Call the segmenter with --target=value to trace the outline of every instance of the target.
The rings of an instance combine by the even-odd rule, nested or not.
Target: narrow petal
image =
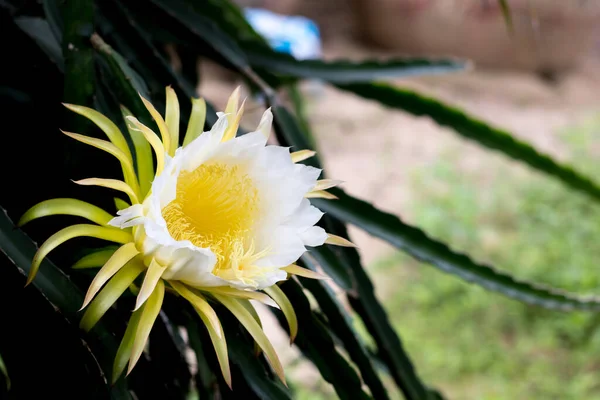
[[[321,179],[323,180],[318,180],[317,183],[313,189],[313,191],[318,191],[325,190],[330,188],[335,187],[343,183],[344,182],[340,180],[328,179]]]
[[[229,114],[231,116],[235,116],[238,110],[238,107],[241,95],[241,88],[239,85],[232,93],[229,98],[225,109],[225,114]]]
[[[168,128],[163,118],[153,105],[146,99],[140,95],[141,98],[145,106],[157,124],[162,138],[162,143],[166,152],[169,153],[171,148],[170,135]]]
[[[80,322],[80,327],[86,331],[90,331],[98,321],[115,302],[129,287],[141,273],[146,268],[138,258],[134,258],[112,278],[88,306]]]
[[[122,168],[125,181],[128,184],[133,188],[136,193],[139,189],[139,186],[132,161],[130,159],[124,152],[110,142],[73,133],[64,131],[60,131],[64,134],[76,140],[105,151],[117,158],[121,163]]]
[[[110,141],[126,155],[132,163],[132,158],[128,144],[124,136],[118,127],[108,118],[99,112],[87,107],[76,105],[63,103],[64,106],[70,110],[75,112],[89,119],[102,130],[106,134]]]
[[[217,286],[219,287],[204,288],[200,289],[206,292],[219,294],[243,299],[250,299],[258,301],[264,304],[275,308],[279,308],[276,302],[268,296],[262,293],[255,291],[249,291],[236,289],[231,287],[223,286]]]
[[[325,239],[325,243],[338,246],[347,247],[357,247],[355,244],[344,238],[336,235],[330,234],[328,234],[328,236],[326,240]]]
[[[133,242],[129,242],[118,249],[95,276],[88,289],[81,309],[85,308],[106,282],[122,268],[135,256],[140,253]]]
[[[215,329],[207,316],[196,308],[196,310],[206,327],[209,333],[209,336],[214,347],[223,377],[230,389],[232,388],[232,381],[226,339],[220,321],[218,321],[218,325]]]
[[[262,133],[265,138],[268,139],[270,135],[272,126],[273,116],[272,112],[271,111],[269,107],[263,114],[260,121],[256,131]]]
[[[71,215],[85,218],[100,225],[107,225],[112,218],[110,214],[98,207],[89,203],[80,200],[67,198],[58,198],[41,202],[35,205],[25,212],[16,225],[20,227],[33,220],[38,218],[55,215]]]
[[[139,359],[144,349],[153,325],[160,311],[163,302],[165,287],[161,279],[157,283],[155,288],[149,297],[142,312],[136,333],[132,349],[131,357],[129,363],[127,374],[131,372]]]
[[[113,179],[92,178],[83,179],[76,181],[73,182],[80,185],[89,186],[99,186],[108,188],[123,192],[128,195],[133,205],[140,203],[138,198],[136,194],[130,186],[124,182],[119,180]]]
[[[120,211],[128,208],[132,206],[131,205],[125,201],[119,198],[113,198],[114,203],[117,210],[118,211]]]
[[[178,100],[177,96],[175,92],[171,87],[166,87],[166,110],[165,115],[166,125],[168,130],[170,134],[170,140],[171,146],[168,153],[172,156],[175,154],[175,150],[179,147],[179,133],[180,113],[180,109]]]
[[[308,192],[305,196],[305,198],[322,198],[331,200],[335,200],[339,198],[332,194],[322,190],[314,190],[310,192]]]
[[[154,160],[153,162],[151,147],[142,132],[130,128],[129,124],[126,123],[130,136],[134,145],[138,180],[139,180],[140,190],[140,197],[144,198],[149,191],[154,177]],[[128,109],[121,105],[121,113],[126,122],[128,117],[133,115]]]
[[[238,301],[252,316],[257,323],[261,328],[263,327],[259,314],[249,300],[243,299],[238,299]],[[256,357],[260,356],[262,352],[262,350],[256,341],[254,341],[254,353]],[[277,308],[279,308],[278,305]]]
[[[298,323],[296,315],[292,305],[285,293],[280,289],[278,285],[274,285],[263,289],[267,294],[272,297],[274,301],[278,304],[284,315],[288,323],[290,331],[290,340],[292,344],[298,332]]]
[[[326,275],[304,268],[294,264],[293,264],[281,269],[290,274],[300,276],[305,278],[321,280],[327,280],[331,278]]]
[[[203,98],[198,98],[198,99],[192,98],[192,108],[183,144],[183,148],[195,139],[203,133],[206,115],[206,104]]]
[[[161,265],[153,259],[150,263],[148,268],[143,282],[136,300],[134,311],[135,310],[139,309],[144,302],[149,298],[154,291],[156,287],[159,282],[162,275],[165,271],[167,267]]]
[[[219,335],[221,334],[219,330],[220,324],[218,317],[212,308],[206,300],[199,294],[193,292],[189,289],[183,284],[179,282],[175,281],[169,281],[170,285],[184,298],[191,303],[198,312],[204,314],[212,327]]]
[[[258,323],[254,319],[250,313],[240,304],[238,300],[226,296],[214,294],[214,297],[226,307],[240,322],[246,329],[262,349],[274,370],[282,382],[286,384],[283,368],[274,348]]]
[[[316,155],[316,152],[311,150],[302,150],[291,153],[291,157],[293,162],[296,163],[303,161]]]
[[[235,121],[239,115],[238,108],[240,97],[241,88],[239,85],[232,93],[229,98],[226,106],[224,114],[227,116],[228,126],[222,138],[223,142],[227,141],[235,137],[235,133],[237,130],[237,125],[234,130]]]
[[[87,255],[78,260],[72,267],[74,269],[79,269],[98,268],[103,266],[111,257],[115,253],[116,249],[112,247],[93,252]]]
[[[227,141],[231,139],[235,138],[238,130],[242,115],[243,115],[245,107],[245,101],[244,101],[235,115],[232,117],[228,114],[228,126],[222,139],[223,142]]]
[[[61,244],[75,237],[92,237],[120,243],[126,243],[134,240],[132,235],[125,231],[116,228],[99,226],[87,224],[78,224],[63,229],[59,231],[46,240],[38,250],[34,256],[26,285],[30,284],[36,275],[41,263],[48,253]]]
[[[135,336],[144,307],[143,307],[133,313],[128,322],[127,328],[117,351],[113,365],[112,376],[112,384],[114,385],[125,369],[130,359],[132,349]]]
[[[127,120],[133,124],[135,128],[139,130],[144,136],[147,141],[149,142],[155,153],[157,161],[156,176],[160,175],[164,167],[165,161],[165,154],[166,148],[155,133],[149,128],[140,122],[133,116],[128,116]]]

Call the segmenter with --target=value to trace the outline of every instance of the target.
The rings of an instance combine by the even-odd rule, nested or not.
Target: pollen
[[[251,246],[251,233],[257,216],[258,192],[251,179],[240,166],[216,163],[202,165],[193,171],[182,172],[178,178],[175,199],[161,211],[170,234],[175,240],[188,240],[197,247],[210,248],[217,258],[216,269],[226,269],[237,263],[238,254],[240,250]]]

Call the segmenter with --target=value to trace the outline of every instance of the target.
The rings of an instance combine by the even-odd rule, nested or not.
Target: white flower
[[[33,206],[21,218],[19,226],[41,217],[68,214],[85,218],[94,223],[72,225],[57,232],[40,246],[32,262],[28,282],[32,281],[47,254],[65,241],[85,235],[122,244],[118,249],[111,251],[101,250],[83,258],[77,263],[79,267],[102,266],[90,284],[82,306],[86,311],[81,320],[82,329],[90,330],[113,303],[143,274],[143,279],[137,295],[135,311],[117,353],[113,374],[113,382],[121,375],[128,363],[128,372],[137,364],[148,339],[150,330],[161,308],[166,289],[170,289],[193,305],[209,332],[225,381],[231,386],[231,377],[223,329],[217,315],[204,296],[208,295],[229,309],[259,343],[280,379],[285,382],[283,368],[272,346],[253,317],[249,298],[280,307],[288,321],[291,339],[296,336],[298,325],[293,308],[284,293],[275,283],[293,275],[322,280],[323,275],[294,264],[309,247],[327,243],[342,246],[353,246],[348,240],[329,234],[315,225],[324,214],[308,202],[311,197],[336,198],[324,190],[341,183],[330,179],[317,180],[321,171],[298,162],[314,155],[313,151],[303,150],[290,154],[287,148],[267,145],[273,117],[269,109],[264,113],[256,131],[240,137],[235,137],[244,106],[239,107],[239,89],[232,94],[226,109],[209,132],[201,133],[205,117],[205,105],[202,99],[192,99],[192,110],[182,147],[179,147],[179,104],[173,89],[167,87],[165,119],[146,99],[141,98],[159,127],[161,138],[131,115],[127,116],[134,152],[129,147],[118,127],[102,114],[83,106],[65,105],[70,109],[90,119],[105,132],[110,142],[73,133],[63,132],[72,138],[110,153],[120,161],[124,180],[93,178],[76,181],[82,185],[97,185],[122,192],[128,196],[132,205],[121,210],[116,218],[94,205],[75,199],[51,199]],[[157,160],[155,169],[150,146],[154,151]]]
[[[134,205],[122,211],[109,224],[123,228],[135,226],[134,235],[137,246],[147,260],[154,259],[166,268],[162,277],[169,280],[178,280],[194,287],[229,286],[240,289],[262,289],[287,278],[287,273],[281,269],[293,263],[307,250],[305,246],[320,246],[326,241],[327,235],[323,229],[315,226],[323,214],[304,197],[314,189],[321,171],[309,166],[293,163],[288,148],[266,145],[272,122],[272,113],[266,110],[256,131],[222,142],[227,126],[227,116],[222,113],[210,132],[205,132],[184,148],[179,148],[172,158],[166,155],[164,171],[153,181],[150,193],[141,205]]]

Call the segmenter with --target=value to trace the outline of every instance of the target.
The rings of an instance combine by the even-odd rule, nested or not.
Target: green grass
[[[385,301],[390,315],[423,377],[428,383],[440,388],[451,399],[600,399],[600,317],[592,314],[553,312],[525,305],[467,283],[398,253],[375,264],[371,270],[378,285],[393,283],[393,292],[388,291]],[[520,278],[538,281],[579,293],[600,293],[600,207],[587,197],[573,192],[551,179],[526,170],[498,156],[479,156],[482,162],[476,170],[456,166],[467,156],[464,146],[454,146],[432,166],[416,174],[411,185],[412,195],[411,222],[457,249],[512,273]],[[600,118],[593,118],[582,125],[564,131],[560,134],[577,168],[597,178],[599,170]]]

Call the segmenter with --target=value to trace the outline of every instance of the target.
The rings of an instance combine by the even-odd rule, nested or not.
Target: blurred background
[[[403,55],[451,56],[473,60],[474,68],[462,73],[397,80],[393,84],[430,94],[520,138],[593,177],[597,171],[600,142],[600,1],[508,0],[509,19],[497,0],[239,0],[256,29],[271,39],[274,47],[300,58],[320,57],[357,59]],[[425,118],[418,118],[310,81],[302,88],[303,108],[330,177],[345,180],[344,188],[351,194],[367,200],[484,262],[492,262],[521,278],[534,279],[580,293],[598,293],[600,277],[597,261],[600,255],[600,211],[587,198],[546,177],[500,155],[484,150]],[[351,233],[376,284],[379,295],[424,380],[454,399],[600,399],[600,336],[598,315],[583,313],[564,314],[528,306],[468,284],[394,251],[391,247],[356,230]],[[331,398],[334,394],[307,361],[302,362],[288,346],[286,336],[281,333],[279,349],[303,399]],[[224,108],[228,94],[239,82],[214,66],[202,63],[202,93]]]

